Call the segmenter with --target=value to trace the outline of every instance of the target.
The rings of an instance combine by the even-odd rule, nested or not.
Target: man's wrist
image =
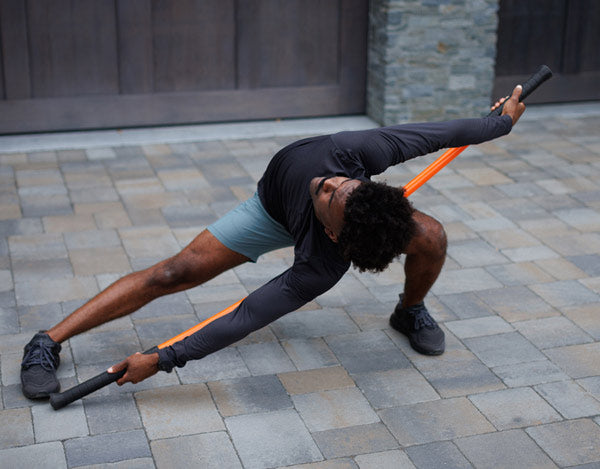
[[[158,370],[170,373],[174,367],[174,365],[168,358],[161,348],[158,351],[158,362],[157,364]]]

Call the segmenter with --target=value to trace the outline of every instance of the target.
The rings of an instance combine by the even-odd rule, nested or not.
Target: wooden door
[[[494,90],[494,98],[511,91],[514,85],[524,80],[542,64],[548,65],[554,72],[554,77],[528,98],[528,102],[561,102],[600,99],[600,0],[500,0],[499,24],[497,50],[496,75]]]
[[[0,0],[0,133],[8,133],[179,124],[274,118],[335,115],[364,112],[368,10],[366,0]]]

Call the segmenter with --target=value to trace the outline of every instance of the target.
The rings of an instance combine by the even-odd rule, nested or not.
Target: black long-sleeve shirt
[[[304,139],[286,146],[273,157],[258,185],[258,195],[267,212],[289,232],[295,241],[294,265],[249,295],[236,310],[210,323],[196,333],[166,348],[159,350],[161,369],[170,369],[174,366],[183,366],[188,360],[201,358],[233,343],[282,316],[297,309],[334,286],[351,265],[341,257],[337,247],[325,233],[314,212],[308,186],[312,178],[326,176],[343,176],[366,181],[393,165],[445,148],[481,143],[507,134],[511,130],[512,122],[509,116],[494,116],[478,119],[464,119],[435,123],[397,125],[361,131],[350,131]]]

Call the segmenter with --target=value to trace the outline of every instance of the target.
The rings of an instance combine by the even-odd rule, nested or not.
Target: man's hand
[[[123,377],[122,377],[116,382],[120,386],[127,382],[136,383],[140,382],[158,372],[158,364],[159,358],[158,353],[146,354],[142,354],[138,352],[130,356],[126,359],[108,369],[108,373],[115,373],[126,369],[127,370]]]
[[[519,98],[522,92],[522,85],[517,85],[513,91],[512,95],[510,97],[502,98],[493,105],[491,109],[492,111],[496,109],[504,103],[501,115],[508,115],[511,117],[513,126],[515,125],[525,110],[525,103],[519,102]]]

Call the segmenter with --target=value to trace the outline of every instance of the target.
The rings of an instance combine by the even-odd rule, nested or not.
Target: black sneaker
[[[429,314],[423,302],[406,308],[401,307],[403,296],[401,293],[400,300],[389,320],[391,327],[407,336],[413,349],[422,354],[427,355],[439,355],[443,353],[445,349],[445,335],[434,319]]]
[[[45,332],[38,332],[24,348],[24,353],[23,360],[21,364],[21,375],[22,391],[25,396],[30,399],[36,399],[48,397],[52,393],[60,391],[60,384],[56,377],[56,370],[60,362],[59,354],[61,349],[61,345],[53,341]]]

